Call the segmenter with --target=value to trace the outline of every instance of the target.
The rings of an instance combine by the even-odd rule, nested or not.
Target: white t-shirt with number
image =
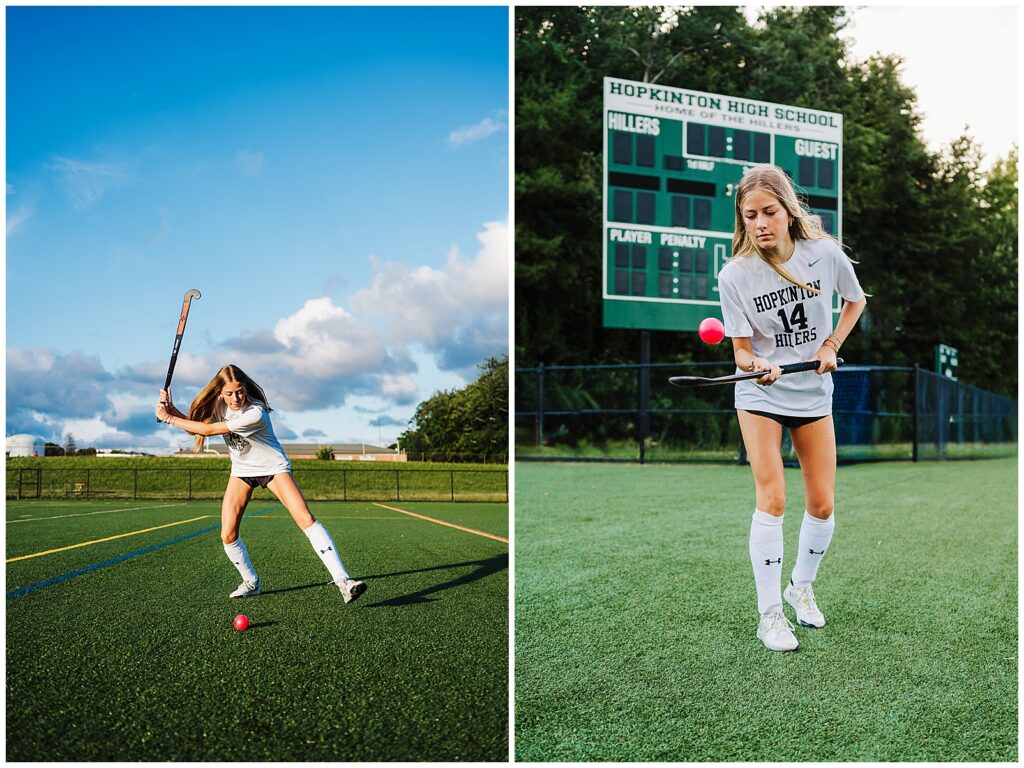
[[[291,465],[281,445],[275,436],[269,416],[263,406],[250,402],[242,410],[234,411],[222,403],[219,417],[225,421],[230,431],[223,435],[232,461],[231,476],[240,477],[254,477],[272,475],[290,471]]]
[[[837,292],[845,301],[860,301],[865,297],[851,263],[837,243],[829,238],[814,240],[796,240],[794,253],[782,268],[795,278],[821,291],[820,295],[812,294],[782,278],[756,255],[730,259],[719,274],[719,289],[726,336],[750,338],[753,354],[778,366],[810,360],[833,330],[832,295]],[[819,375],[813,371],[785,375],[768,387],[757,385],[752,379],[735,384],[735,408],[794,416],[823,416],[831,413],[833,385],[831,374]]]

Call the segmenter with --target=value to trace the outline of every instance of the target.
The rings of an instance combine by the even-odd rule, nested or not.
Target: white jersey
[[[794,253],[782,268],[796,279],[821,291],[820,295],[812,294],[785,280],[756,255],[730,259],[719,274],[719,289],[726,336],[750,338],[753,354],[778,366],[810,360],[833,330],[832,296],[835,291],[846,301],[860,301],[865,297],[851,263],[837,243],[829,238],[814,240],[796,240]],[[781,377],[768,388],[749,380],[735,384],[735,408],[791,416],[823,416],[831,413],[833,385],[831,375],[806,372]]]
[[[262,405],[250,403],[237,412],[221,404],[222,411],[220,415],[226,423],[230,431],[223,435],[232,461],[231,476],[240,477],[255,477],[273,475],[289,471],[291,467],[290,462],[275,435],[269,416]]]

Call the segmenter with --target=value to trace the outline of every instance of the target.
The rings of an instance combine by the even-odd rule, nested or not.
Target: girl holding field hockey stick
[[[227,364],[193,400],[188,417],[173,405],[170,390],[162,390],[155,411],[158,419],[196,436],[195,451],[202,450],[208,436],[223,435],[232,461],[231,472],[223,500],[221,534],[225,552],[242,577],[242,584],[228,596],[233,598],[256,596],[262,591],[260,580],[254,571],[240,533],[241,519],[256,486],[266,487],[276,496],[305,534],[337,585],[346,604],[354,601],[366,590],[365,583],[349,578],[328,531],[313,516],[291,473],[290,463],[274,433],[269,414],[272,410],[262,389],[237,366]]]
[[[830,372],[836,369],[838,351],[862,314],[867,299],[842,248],[823,228],[820,219],[800,204],[790,178],[778,167],[759,164],[746,172],[736,190],[733,256],[719,274],[719,287],[726,334],[732,338],[735,363],[740,371],[769,371],[762,377],[735,384],[735,403],[741,432],[755,483],[755,504],[749,540],[760,618],[756,636],[772,651],[787,651],[799,648],[793,626],[783,613],[783,598],[794,609],[798,625],[821,628],[826,621],[817,606],[812,586],[834,530],[834,492],[836,472],[836,440],[831,412],[833,387]],[[802,519],[796,561],[784,594],[781,589],[785,492],[781,442],[783,426],[788,428],[803,474],[807,505]],[[819,360],[818,371],[790,375],[780,380],[781,365],[807,360]],[[832,294],[837,291],[845,301],[833,331]]]

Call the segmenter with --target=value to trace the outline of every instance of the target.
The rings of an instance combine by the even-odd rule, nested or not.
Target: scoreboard
[[[842,240],[842,114],[607,77],[604,82],[603,326],[655,330],[695,330],[704,317],[721,317],[717,279],[719,271],[731,255],[734,224],[735,187],[748,167],[762,163],[774,164],[788,173],[805,204],[820,217],[827,232]]]

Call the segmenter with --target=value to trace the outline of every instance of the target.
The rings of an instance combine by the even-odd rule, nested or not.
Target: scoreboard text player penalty
[[[822,218],[825,229],[841,241],[842,179],[842,118],[841,114],[608,77],[604,78],[604,145],[603,314],[605,327],[659,330],[695,330],[703,317],[721,317],[717,280],[719,271],[731,254],[734,219],[734,188],[746,169],[758,163],[771,163],[787,171],[809,208]]]

